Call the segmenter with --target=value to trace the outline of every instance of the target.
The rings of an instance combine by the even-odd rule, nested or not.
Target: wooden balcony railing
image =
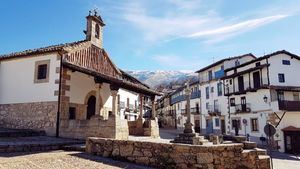
[[[282,101],[278,101],[279,110],[294,111],[300,111],[300,101],[290,101],[284,100]]]

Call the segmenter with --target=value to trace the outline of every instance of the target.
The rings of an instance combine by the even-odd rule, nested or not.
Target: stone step
[[[41,136],[46,136],[45,131],[32,130],[26,129],[14,129],[0,128],[0,138],[7,137],[24,137]]]
[[[241,142],[243,143],[244,147],[244,149],[252,149],[257,148],[257,144],[254,142],[246,141]]]
[[[254,148],[256,151],[258,155],[267,155],[267,151],[264,149],[258,148]]]
[[[270,163],[270,156],[266,155],[259,155],[258,157],[259,161],[259,165],[261,169],[270,169],[271,168]]]
[[[8,137],[0,139],[0,153],[17,152],[25,152],[42,151],[57,150],[61,150],[64,146],[78,144],[84,144],[85,142],[84,140],[80,140],[68,139],[52,137],[42,136],[37,136],[33,137],[20,137],[12,138]]]
[[[67,145],[62,147],[63,150],[70,151],[80,151],[85,152],[86,145],[84,144],[74,144],[72,145]]]

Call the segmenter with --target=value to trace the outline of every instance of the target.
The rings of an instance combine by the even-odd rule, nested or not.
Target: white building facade
[[[300,153],[300,103],[299,99],[300,87],[300,79],[297,74],[300,70],[300,57],[286,51],[279,51],[274,53],[255,59],[235,67],[225,70],[225,77],[223,77],[226,88],[225,91],[225,96],[229,97],[230,117],[230,132],[234,135],[236,126],[239,130],[239,134],[244,135],[249,135],[251,141],[255,141],[259,144],[264,144],[262,141],[268,138],[264,132],[264,126],[268,123],[273,124],[276,128],[276,133],[274,137],[272,137],[273,142],[281,152],[296,153]]]
[[[175,119],[176,124],[176,128],[179,130],[183,130],[184,129],[184,125],[187,119],[186,108],[186,97],[185,93],[186,85],[184,85],[176,90],[176,91],[170,94],[170,103],[171,111],[170,111]],[[190,102],[191,122],[193,124],[195,132],[200,132],[200,122],[201,124],[200,117],[200,104],[201,106],[200,100],[200,96],[201,94],[199,89],[199,85],[198,80],[197,82],[191,83],[190,86],[191,91]]]
[[[246,62],[251,60],[255,58],[252,54],[247,54],[245,55],[223,59],[210,65],[203,68],[197,71],[199,78],[199,82],[201,94],[201,124],[200,128],[202,134],[225,134],[228,130],[228,98],[224,96],[224,84],[221,78],[224,77],[224,70]]]

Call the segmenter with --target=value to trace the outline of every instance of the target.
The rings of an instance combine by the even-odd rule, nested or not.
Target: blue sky
[[[219,59],[226,57],[250,53],[260,56],[279,50],[284,49],[296,54],[300,55],[299,41],[300,37],[300,0],[247,0],[243,1],[229,0],[142,0],[56,0],[47,1],[33,0],[28,1],[22,0],[1,0],[0,5],[0,18],[1,22],[0,33],[0,50],[1,54],[80,40],[85,38],[83,32],[86,22],[85,17],[91,9],[98,8],[105,23],[104,38],[104,47],[116,64],[121,68],[127,70],[196,70]]]

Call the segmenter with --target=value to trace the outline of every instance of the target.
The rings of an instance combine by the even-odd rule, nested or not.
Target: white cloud
[[[136,1],[132,0],[124,5],[123,9],[124,9],[123,17],[142,32],[144,39],[148,42],[169,41],[180,38],[199,38],[203,39],[207,42],[213,43],[225,40],[230,37],[240,34],[282,19],[289,15],[277,14],[266,16],[254,16],[257,18],[245,20],[233,17],[225,18],[221,16],[213,9],[207,10],[205,14],[198,13],[195,11],[200,11],[201,1],[193,0],[185,1],[187,0],[170,0],[166,1],[173,7],[155,16],[145,1]]]
[[[199,57],[183,57],[176,55],[157,55],[153,57],[153,60],[157,62],[159,64],[163,66],[164,66],[178,70],[185,70],[183,69],[189,70],[193,69],[195,70],[202,66],[209,63],[209,60],[207,59],[202,59]]]
[[[284,18],[288,16],[289,15],[274,15],[276,16],[262,17],[264,18],[253,19],[245,21],[227,26],[224,26],[220,28],[209,30],[202,31],[198,32],[185,36],[187,38],[196,38],[209,37],[213,37],[217,36],[222,39],[222,34],[223,36],[223,37],[228,35],[231,36],[259,27],[270,23]],[[221,34],[221,38],[220,36]]]

